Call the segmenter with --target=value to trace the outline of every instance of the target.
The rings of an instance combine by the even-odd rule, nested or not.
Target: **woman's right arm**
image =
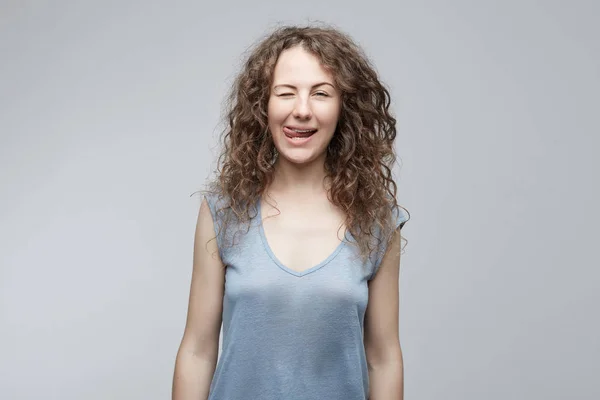
[[[176,359],[172,391],[172,400],[204,400],[208,398],[210,384],[217,364],[219,335],[221,326],[225,276],[225,270],[218,252],[213,221],[206,199],[203,199],[199,210],[194,242],[193,261],[193,267],[186,324],[183,336]]]

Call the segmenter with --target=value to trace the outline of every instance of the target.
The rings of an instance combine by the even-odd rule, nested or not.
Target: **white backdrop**
[[[406,400],[600,399],[598,379],[599,340],[598,171],[600,88],[599,2],[587,1],[379,1],[359,2],[309,0],[287,4],[265,0],[207,3],[196,1],[2,1],[0,12],[0,399],[169,399],[175,356],[184,327],[191,270],[193,233],[200,196],[190,196],[213,170],[221,102],[240,64],[242,52],[278,23],[331,22],[350,33],[366,50],[391,91],[398,122],[397,150],[403,168],[396,168],[400,200],[413,217],[403,230],[409,242],[402,260],[400,328],[405,364]]]

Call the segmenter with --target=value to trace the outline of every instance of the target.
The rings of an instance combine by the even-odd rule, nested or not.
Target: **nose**
[[[307,120],[311,118],[312,116],[312,112],[310,107],[309,102],[307,99],[303,99],[299,97],[295,104],[294,110],[293,112],[293,116],[298,119]]]

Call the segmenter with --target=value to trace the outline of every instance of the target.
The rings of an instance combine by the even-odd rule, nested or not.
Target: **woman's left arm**
[[[391,242],[387,249],[380,266],[375,276],[369,283],[369,296],[368,305],[365,316],[365,328],[364,341],[367,360],[370,385],[370,391],[369,400],[403,400],[404,382],[403,358],[399,338],[399,276],[401,241],[400,229],[397,229]]]

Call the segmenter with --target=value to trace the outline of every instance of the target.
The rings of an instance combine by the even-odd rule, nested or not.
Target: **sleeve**
[[[216,195],[211,193],[207,193],[203,195],[207,202],[212,217],[216,239],[218,249],[220,258],[223,259],[223,255],[222,251],[223,247],[222,239],[223,235],[222,228],[222,218],[219,218],[217,211],[219,206]]]
[[[378,249],[374,253],[372,257],[373,266],[371,275],[368,280],[370,280],[374,278],[380,266],[387,249],[387,243],[382,243]],[[395,225],[394,223],[395,230],[399,227],[401,230],[405,224],[410,218],[410,214],[403,207],[399,207],[394,210]]]

